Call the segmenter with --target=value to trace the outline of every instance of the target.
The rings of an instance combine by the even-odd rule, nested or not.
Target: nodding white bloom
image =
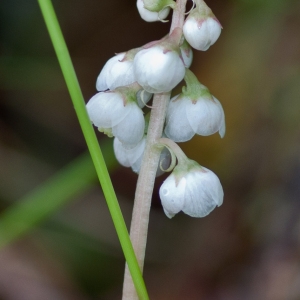
[[[98,127],[99,131],[103,132],[109,136],[115,136],[123,143],[130,145],[136,145],[142,138],[144,134],[145,122],[142,110],[137,105],[135,97],[130,96],[130,93],[126,96],[117,90],[113,92],[102,92],[98,93],[90,99],[86,106],[89,117],[93,124]]]
[[[183,88],[182,93],[172,98],[167,109],[166,122],[164,133],[171,139],[176,142],[184,142],[189,140],[196,134],[207,136],[218,132],[222,138],[225,134],[225,115],[221,104],[215,97],[211,95],[208,89],[198,81],[195,75],[188,69],[186,71],[185,79],[187,86]]]
[[[188,43],[187,43],[185,39],[183,43],[180,47],[181,53],[181,54],[185,67],[188,68],[191,66],[193,58],[193,53],[192,49]]]
[[[134,72],[137,82],[147,91],[151,93],[159,93],[171,91],[183,78],[185,73],[185,66],[179,54],[179,48],[174,46],[162,43],[158,43],[153,46],[139,51],[135,56],[133,64],[134,64]]]
[[[156,12],[150,11],[144,7],[144,0],[137,0],[137,7],[140,15],[142,19],[148,22],[152,22],[164,20],[169,14],[170,10],[170,7],[166,7],[161,10],[162,11]]]
[[[133,59],[134,55],[137,51],[137,49],[133,49],[129,51],[117,54],[106,62],[97,79],[96,88],[98,91],[113,90],[118,87],[125,86],[131,84],[136,81],[133,70]]]
[[[222,138],[225,134],[225,115],[221,104],[213,95],[212,98],[200,97],[195,100],[185,96],[177,95],[171,99],[168,107],[166,119],[166,125],[164,133],[171,139],[176,142],[184,142],[189,140],[196,134],[207,136],[218,132]]]
[[[176,214],[181,211],[193,217],[206,217],[216,206],[220,206],[223,202],[224,193],[220,182],[217,176],[213,172],[206,168],[200,166],[194,161],[194,166],[188,170],[182,170],[179,165],[175,167],[171,175],[165,180],[160,188],[159,193],[164,211],[167,217],[171,218]]]
[[[192,47],[198,50],[206,51],[210,46],[214,44],[219,37],[221,33],[222,26],[221,25],[210,9],[203,1],[196,0],[197,7],[191,12],[185,21],[183,28],[184,37]]]
[[[141,141],[132,147],[128,147],[127,145],[122,143],[118,138],[115,138],[113,144],[115,156],[120,164],[126,167],[131,167],[135,173],[139,173],[140,171],[143,156],[146,144],[146,136],[144,136]],[[163,174],[165,170],[169,167],[171,158],[170,157],[170,152],[165,147],[161,153],[159,162],[159,166],[157,170],[156,176],[159,176]]]

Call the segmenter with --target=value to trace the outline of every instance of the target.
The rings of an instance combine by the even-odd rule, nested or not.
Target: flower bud
[[[202,167],[193,161],[189,160],[191,162],[189,168],[183,168],[179,165],[175,167],[171,175],[165,180],[160,188],[159,193],[164,211],[167,217],[171,218],[176,214],[181,211],[193,217],[206,217],[216,206],[220,206],[223,202],[224,193],[220,182],[217,176],[213,172],[206,168]]]
[[[158,12],[152,11],[149,10],[144,7],[144,0],[137,0],[137,7],[140,15],[142,19],[148,22],[152,22],[164,20],[168,15],[170,11],[170,7],[166,7],[162,9],[162,10]]]
[[[126,52],[120,53],[108,60],[101,71],[97,79],[96,88],[98,91],[113,90],[118,87],[125,86],[131,84],[136,81],[133,70],[133,58],[138,49],[133,49]]]
[[[145,122],[142,110],[138,106],[134,97],[130,96],[131,93],[137,93],[135,92],[129,92],[125,95],[118,91],[110,92],[102,92],[98,93],[90,99],[86,106],[89,117],[93,124],[98,127],[99,131],[106,133],[109,136],[115,136],[123,143],[130,145],[135,145],[142,139],[144,132]]]
[[[147,91],[151,93],[159,93],[171,91],[183,78],[185,73],[185,66],[179,54],[179,48],[167,43],[158,43],[153,46],[139,51],[134,58],[134,72],[137,82]]]
[[[183,31],[185,38],[192,47],[198,50],[205,51],[212,45],[216,42],[220,35],[222,27],[217,19],[212,12],[203,1],[196,0],[197,6],[189,15],[185,21],[183,27]]]

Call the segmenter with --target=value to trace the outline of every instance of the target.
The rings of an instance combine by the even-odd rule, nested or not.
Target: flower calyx
[[[163,10],[164,8],[169,7],[173,9],[175,8],[176,4],[176,2],[172,0],[143,0],[145,9],[146,9],[152,12],[159,12]]]

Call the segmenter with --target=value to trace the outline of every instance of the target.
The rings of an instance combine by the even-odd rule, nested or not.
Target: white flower
[[[165,180],[160,188],[159,193],[164,211],[167,216],[171,218],[180,211],[181,211],[193,217],[206,217],[216,206],[220,206],[223,202],[224,193],[220,182],[217,176],[211,171],[203,167],[195,167],[188,171],[180,171],[176,170],[177,166],[169,177]]]
[[[159,12],[154,12],[150,11],[144,7],[144,0],[137,0],[137,7],[140,15],[142,19],[148,22],[153,22],[163,20],[167,17],[170,11],[170,7],[167,7],[163,9]]]
[[[93,124],[98,127],[99,131],[102,131],[110,136],[115,136],[123,143],[130,145],[135,145],[142,139],[144,132],[145,122],[142,110],[138,106],[136,102],[124,97],[121,93],[116,91],[112,92],[102,92],[98,93],[90,99],[86,106],[89,117]]]
[[[183,28],[184,37],[192,47],[198,50],[206,51],[210,46],[214,44],[219,37],[221,32],[222,27],[219,22],[215,17],[203,15],[204,14],[199,13],[197,9],[194,9],[190,14],[185,21]]]
[[[194,100],[186,96],[177,95],[171,99],[167,111],[165,133],[169,138],[176,142],[184,142],[189,140],[196,134],[207,136],[219,132],[220,136],[223,137],[225,133],[225,115],[221,103],[216,98],[212,96],[212,99],[205,97],[199,97],[198,99]]]
[[[185,67],[188,68],[191,66],[193,58],[193,53],[192,49],[188,43],[187,43],[185,39],[183,43],[180,47],[181,53],[181,54]]]
[[[100,73],[97,79],[96,88],[98,91],[113,90],[118,87],[128,85],[136,81],[133,71],[133,60],[129,57],[125,56],[127,52],[123,52],[118,54],[107,61]]]
[[[168,49],[164,46],[157,44],[156,45],[139,51],[135,56],[133,64],[134,64],[134,71],[135,77],[138,83],[147,91],[151,93],[159,93],[171,91],[183,78],[185,74],[185,67],[183,62],[179,55],[178,51],[174,50]]]

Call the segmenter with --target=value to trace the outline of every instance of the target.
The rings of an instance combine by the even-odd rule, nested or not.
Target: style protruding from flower
[[[137,104],[136,95],[138,88],[136,83],[130,86],[117,88],[115,91],[102,92],[98,93],[90,99],[86,106],[89,117],[93,124],[98,127],[99,131],[103,132],[111,137],[114,136],[118,138],[122,143],[129,146],[136,145],[142,138],[144,134],[145,122],[142,110],[140,108]]]
[[[178,163],[171,173],[163,183],[160,188],[159,193],[164,211],[167,217],[171,218],[176,214],[181,211],[193,217],[205,217],[217,207],[222,205],[224,195],[222,186],[218,177],[213,172],[206,168],[201,166],[196,162],[187,158],[180,148],[173,141],[163,138],[159,140],[159,142],[168,146],[175,153]]]
[[[198,81],[195,75],[191,71],[187,69],[185,79],[187,86],[183,89],[182,93],[172,98],[169,104],[167,112],[165,131],[166,136],[176,142],[184,142],[189,140],[196,134],[207,136],[218,132],[222,138],[225,134],[225,115],[221,104],[215,97],[211,95],[208,89]]]
[[[219,37],[221,33],[222,26],[209,7],[205,3],[203,0],[192,0],[196,2],[196,6],[189,15],[185,21],[183,28],[183,31],[185,38],[192,47],[198,50],[205,51],[212,45],[216,42]]]
[[[133,49],[126,52],[120,53],[109,59],[104,66],[101,71],[97,79],[96,85],[96,89],[99,91],[114,90],[115,88],[125,86],[133,83],[136,81],[133,70],[133,59],[135,54],[139,51],[138,47],[137,49]]]
[[[135,56],[133,64],[134,73],[137,81],[145,90],[151,93],[156,93],[169,92],[183,79],[185,72],[185,66],[181,57],[179,46],[174,43],[174,38],[175,40],[179,34],[181,36],[180,32],[174,29],[174,35],[178,35],[175,37],[171,35],[157,42],[154,42],[149,45],[144,46],[144,49],[140,50]]]
[[[137,7],[140,15],[142,19],[148,22],[162,21],[168,16],[170,11],[170,7],[166,7],[162,9],[162,10],[158,12],[149,10],[144,7],[144,0],[137,0]]]

